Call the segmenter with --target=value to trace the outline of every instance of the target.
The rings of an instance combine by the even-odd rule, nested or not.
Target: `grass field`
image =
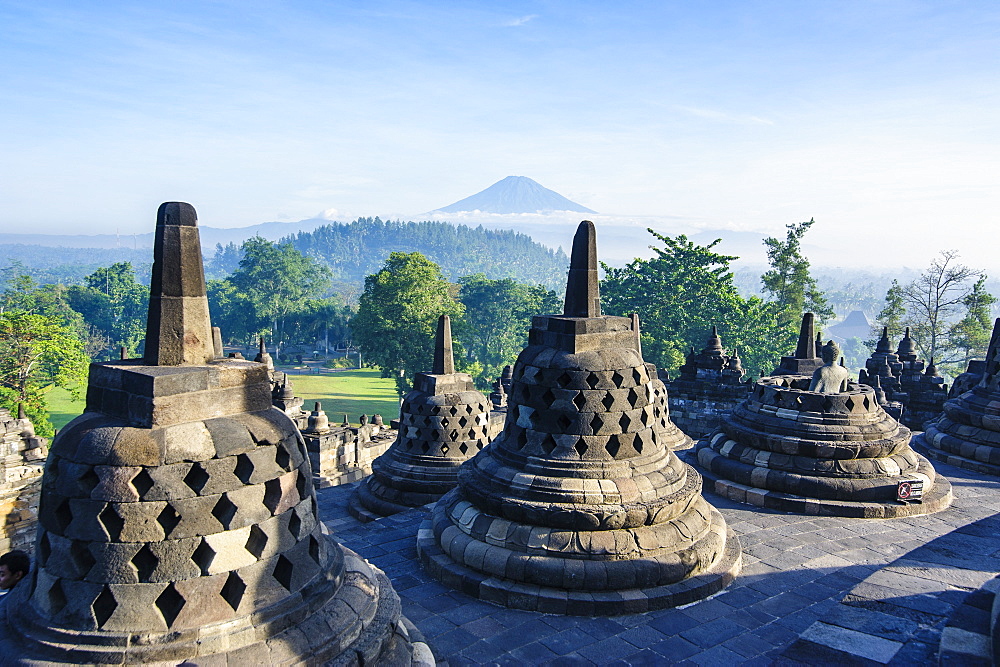
[[[393,380],[380,377],[379,371],[374,369],[345,369],[322,375],[290,375],[295,395],[303,397],[305,401],[303,409],[312,410],[314,401],[321,401],[324,409],[332,424],[340,424],[345,412],[348,416],[350,423],[356,425],[361,414],[369,415],[381,414],[386,424],[399,415],[399,403]]]
[[[399,405],[394,382],[390,379],[381,378],[378,369],[345,369],[321,375],[291,375],[295,395],[305,398],[304,409],[311,410],[315,401],[321,401],[331,423],[340,424],[346,412],[351,423],[356,425],[361,414],[381,414],[387,424],[392,419],[398,417]],[[60,429],[84,410],[84,400],[72,401],[68,390],[56,388],[47,394],[50,418],[56,428]]]
[[[73,401],[70,393],[68,390],[56,387],[49,391],[46,396],[46,400],[49,408],[49,413],[50,419],[56,429],[61,429],[71,420],[83,412],[84,406],[84,396],[85,392],[82,392],[79,401]]]

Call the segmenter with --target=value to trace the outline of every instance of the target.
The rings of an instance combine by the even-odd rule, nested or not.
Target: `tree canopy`
[[[0,301],[0,405],[15,412],[19,403],[23,405],[37,432],[43,436],[53,436],[53,428],[48,416],[45,393],[52,386],[64,387],[78,395],[86,378],[89,359],[85,353],[83,342],[75,329],[79,322],[70,309],[53,297],[53,290],[37,287],[27,276],[19,276],[6,291]]]
[[[963,372],[969,360],[984,357],[993,326],[992,307],[997,301],[986,289],[986,276],[980,271],[961,264],[956,251],[942,251],[916,279],[904,285],[894,280],[885,297],[884,307],[878,315],[869,345],[873,347],[883,328],[887,327],[890,340],[898,340],[907,327],[922,357],[928,360],[933,359],[939,368],[952,375]]]
[[[349,321],[354,343],[361,349],[366,360],[381,368],[382,376],[395,378],[400,394],[410,387],[415,373],[428,371],[432,367],[434,339],[437,319],[444,313],[456,319],[463,314],[464,306],[453,298],[450,284],[445,280],[439,267],[418,252],[392,252],[381,270],[365,278],[365,289],[359,300],[358,313]],[[461,354],[456,354],[457,363]]]
[[[211,281],[207,287],[210,294],[210,307],[224,334],[230,340],[241,339],[248,343],[264,332],[278,346],[285,343],[290,318],[306,308],[309,302],[323,294],[330,284],[329,270],[311,257],[307,257],[290,245],[273,243],[260,237],[253,237],[243,244],[239,268],[223,281]]]
[[[149,294],[149,288],[137,281],[134,269],[130,262],[120,262],[99,269],[85,278],[85,285],[69,287],[66,296],[69,305],[83,316],[84,320],[96,330],[106,341],[104,348],[96,352],[95,358],[105,360],[119,358],[119,347],[125,347],[129,355],[141,355],[145,336]]]
[[[459,279],[460,288],[458,298],[465,308],[465,317],[454,330],[463,343],[470,359],[481,364],[480,376],[477,380],[482,389],[488,388],[490,380],[499,376],[504,366],[513,363],[519,353],[527,344],[527,335],[533,315],[557,312],[561,305],[554,291],[548,290],[542,286],[533,286],[519,283],[509,278],[493,280],[481,273]]]
[[[712,325],[717,325],[728,350],[738,347],[745,366],[755,372],[761,370],[769,371],[794,340],[787,329],[778,324],[779,307],[755,297],[742,298],[737,291],[729,265],[736,257],[718,254],[713,249],[720,239],[702,247],[682,235],[672,238],[661,235],[650,229],[651,233],[663,246],[651,246],[657,255],[650,260],[636,259],[621,269],[604,265],[606,276],[601,285],[603,309],[610,314],[627,315],[635,311],[640,317],[644,357],[658,366],[673,371],[681,365],[689,348],[702,349]]]
[[[780,321],[785,326],[797,328],[804,312],[813,312],[820,323],[834,318],[835,314],[826,301],[810,271],[810,262],[801,253],[801,239],[815,222],[813,218],[807,222],[786,224],[786,237],[784,241],[770,236],[764,240],[770,269],[761,276],[761,282],[764,290],[781,308]]]

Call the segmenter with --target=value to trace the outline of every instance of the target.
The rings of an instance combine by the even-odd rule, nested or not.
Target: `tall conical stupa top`
[[[601,313],[597,265],[596,240],[596,231],[593,222],[586,220],[581,222],[574,237],[565,298],[564,317],[599,317]]]
[[[267,351],[264,336],[259,336],[259,343],[258,354],[254,357],[254,361],[260,363],[265,363],[268,367],[269,370],[274,370],[273,360]]]
[[[718,333],[717,326],[713,324],[710,336],[708,339],[704,352],[721,352],[723,349],[721,339]]]
[[[911,356],[915,358],[916,354],[916,349],[915,344],[910,335],[910,327],[906,327],[904,336],[900,341],[896,353],[901,359],[905,356]]]
[[[148,365],[176,366],[205,364],[215,358],[215,353],[207,300],[199,232],[197,226],[197,213],[192,205],[182,202],[166,202],[159,206],[154,241],[154,260],[152,268],[144,361]]]
[[[445,314],[439,317],[435,342],[433,370],[432,373],[438,375],[455,374],[451,328],[449,316]]]
[[[888,327],[883,327],[882,337],[877,342],[875,353],[885,353],[887,354],[892,353],[891,346],[888,336]]]
[[[630,314],[632,330],[634,332],[635,338],[635,348],[641,359],[642,355],[641,338],[639,323],[639,318],[638,314],[634,312]]]
[[[817,357],[815,334],[815,314],[808,312],[803,314],[799,337],[795,355],[795,358],[802,359],[812,359]]]

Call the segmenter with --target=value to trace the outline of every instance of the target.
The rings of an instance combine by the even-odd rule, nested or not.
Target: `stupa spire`
[[[176,366],[205,364],[216,357],[210,321],[196,211],[190,204],[182,202],[165,202],[158,209],[154,243],[154,260],[152,268],[144,361],[148,365]]]
[[[452,374],[455,373],[450,317],[445,314],[439,317],[437,327],[435,343],[433,369],[432,373],[438,375]]]
[[[876,353],[892,353],[891,346],[888,335],[888,329],[886,325],[876,346]]]
[[[597,266],[596,239],[596,231],[593,222],[586,220],[581,222],[574,237],[565,298],[564,315],[568,317],[599,317],[601,313]]]
[[[795,354],[795,358],[802,359],[812,359],[817,356],[815,334],[815,317],[813,313],[809,312],[803,314],[798,342]]]

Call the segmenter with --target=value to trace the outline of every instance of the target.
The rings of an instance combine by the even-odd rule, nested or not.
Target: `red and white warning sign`
[[[897,486],[897,500],[904,502],[921,502],[923,493],[923,480],[905,480],[899,482]]]

